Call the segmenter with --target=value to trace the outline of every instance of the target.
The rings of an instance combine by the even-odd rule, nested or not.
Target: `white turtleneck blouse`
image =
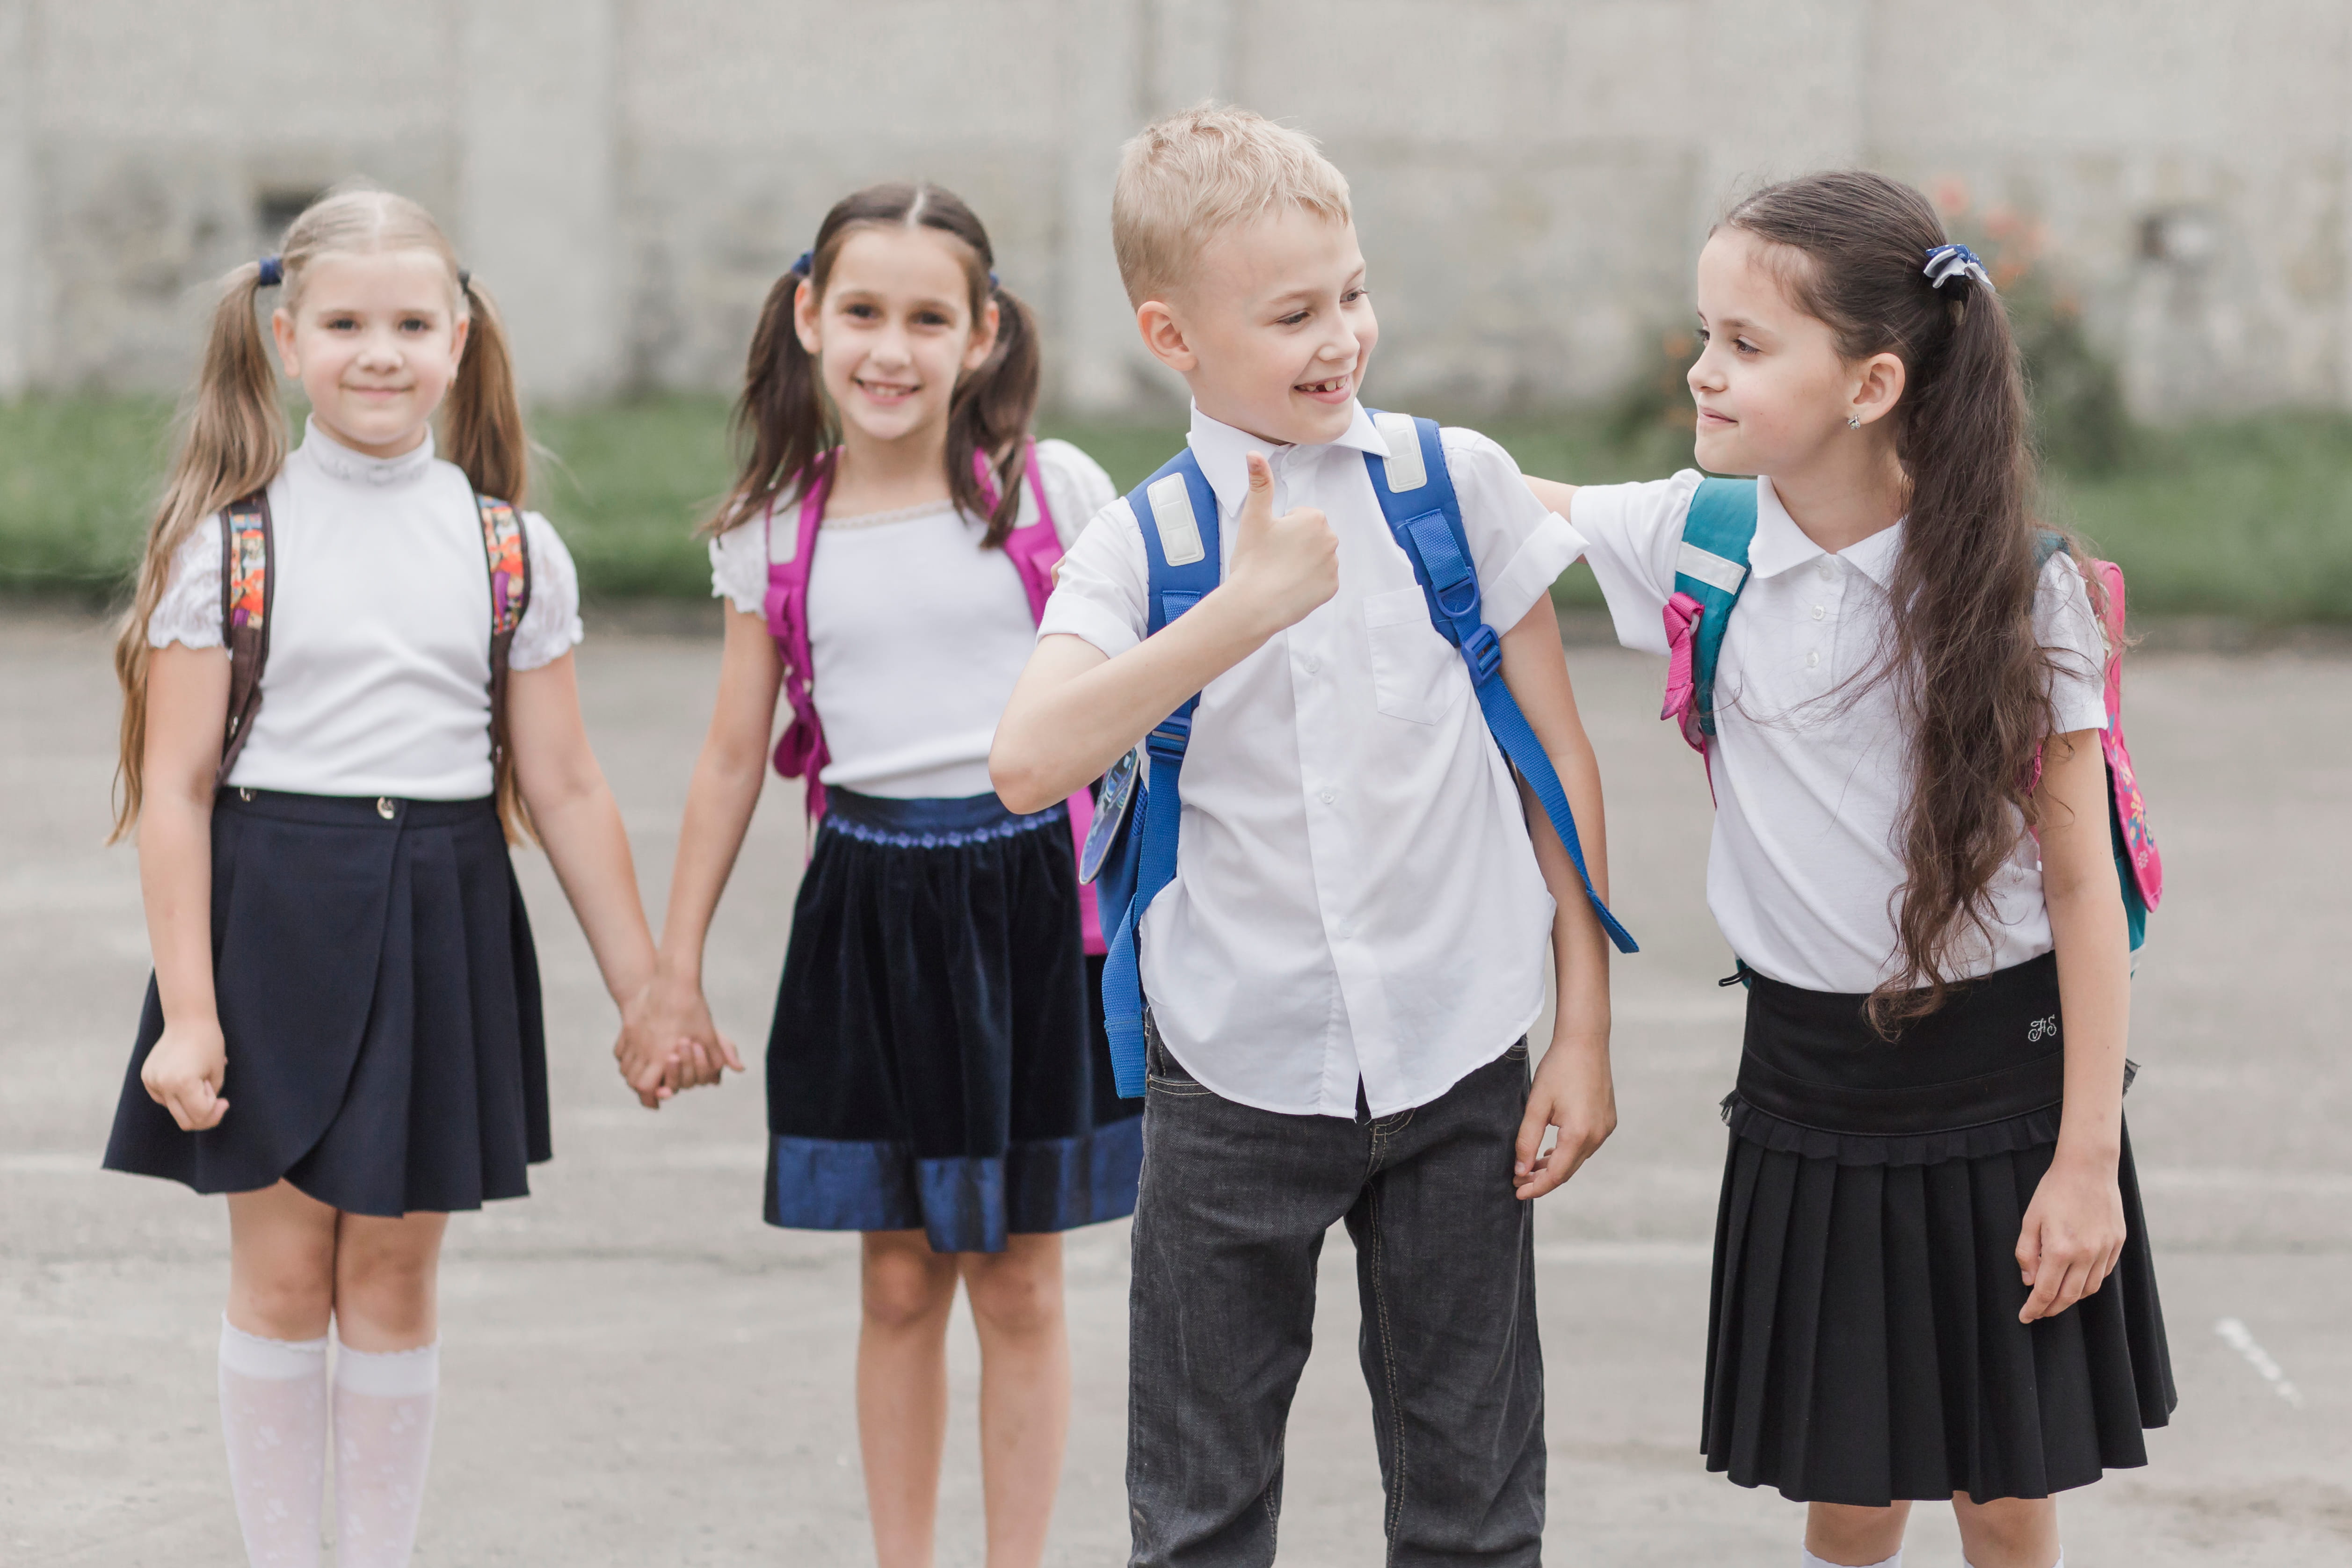
[[[490,595],[486,557],[471,484],[457,466],[436,458],[432,441],[395,458],[371,458],[332,441],[314,422],[268,490],[274,542],[269,649],[252,728],[227,784],[326,795],[459,800],[488,796],[493,786],[488,732]],[[511,670],[535,669],[562,656],[582,638],[575,567],[553,528],[538,513],[524,513],[530,598],[509,650]],[[221,523],[216,514],[200,524],[176,552],[167,586],[147,629],[151,646],[222,647]]]

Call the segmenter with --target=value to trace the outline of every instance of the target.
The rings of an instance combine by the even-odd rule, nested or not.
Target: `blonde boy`
[[[1117,253],[1145,344],[1192,387],[1191,447],[1215,494],[1225,555],[1222,585],[1148,638],[1146,545],[1127,500],[1100,511],[1066,560],[1031,663],[1000,725],[991,767],[1013,810],[1038,810],[1097,775],[1196,690],[1175,879],[1151,904],[1139,931],[1150,1063],[1143,1187],[1133,1234],[1129,1480],[1136,1565],[1267,1564],[1273,1558],[1286,1411],[1309,1346],[1318,1253],[1328,1227],[1344,1219],[1354,1240],[1392,1563],[1536,1563],[1544,1514],[1541,1364],[1534,1319],[1530,1200],[1563,1182],[1612,1130],[1604,939],[1565,851],[1491,741],[1460,657],[1432,626],[1410,562],[1388,531],[1363,459],[1389,451],[1356,397],[1378,334],[1344,180],[1306,136],[1233,108],[1203,105],[1150,125],[1126,146],[1112,210]],[[1507,683],[1565,784],[1603,888],[1600,788],[1546,593],[1582,542],[1531,497],[1509,456],[1480,435],[1449,428],[1442,441]],[[1547,940],[1562,980],[1558,1029],[1530,1079],[1526,1035],[1542,1010]]]

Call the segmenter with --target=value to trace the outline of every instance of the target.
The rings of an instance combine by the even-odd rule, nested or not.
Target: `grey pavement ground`
[[[2072,1564],[2352,1563],[2352,1080],[2339,1014],[2352,909],[2352,734],[2341,721],[2352,664],[2340,656],[2142,656],[2130,682],[2132,727],[2171,879],[2137,989],[2135,1054],[2146,1068],[2130,1102],[2182,1398],[2175,1426],[2150,1436],[2152,1462],[2065,1500]],[[854,1237],[771,1231],[759,1222],[762,1108],[757,1074],[648,1115],[622,1093],[607,1056],[614,1017],[542,859],[522,857],[548,986],[557,1155],[527,1199],[454,1222],[445,1274],[445,1392],[420,1564],[834,1564],[869,1560],[849,1388],[856,1312]],[[96,1168],[148,963],[131,853],[101,848],[116,711],[103,633],[90,623],[22,612],[0,617],[0,1560],[9,1564],[223,1567],[241,1562],[215,1420],[212,1351],[226,1270],[223,1205]],[[1729,963],[1701,901],[1707,796],[1696,762],[1655,719],[1659,667],[1613,649],[1575,647],[1571,661],[1608,779],[1618,906],[1648,951],[1616,965],[1621,1132],[1583,1175],[1538,1208],[1539,1293],[1549,1373],[1553,1563],[1791,1564],[1801,1510],[1703,1473],[1695,1447],[1711,1218],[1723,1134],[1713,1110],[1738,1058],[1738,1004],[1713,983]],[[589,718],[656,902],[717,662],[715,637],[604,634],[580,655]],[[1282,1562],[1302,1567],[1380,1561],[1377,1474],[1353,1345],[1357,1317],[1344,1232],[1327,1247],[1318,1341],[1293,1419]],[[1062,1565],[1123,1561],[1124,1226],[1102,1226],[1069,1242],[1077,1410],[1050,1561]],[[763,1041],[800,857],[797,795],[772,789],[715,931],[709,973],[721,1021],[751,1047]],[[971,1330],[959,1310],[941,1562],[981,1563]],[[1922,1509],[1911,1563],[1957,1568],[1948,1509]],[[2243,1324],[2252,1353],[2216,1332],[2224,1319]],[[2257,1369],[2267,1355],[2294,1396]]]

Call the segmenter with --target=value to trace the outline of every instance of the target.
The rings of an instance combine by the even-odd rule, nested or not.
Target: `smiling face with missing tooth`
[[[1207,240],[1184,284],[1140,308],[1144,336],[1156,355],[1184,376],[1203,414],[1275,444],[1326,444],[1345,433],[1379,330],[1365,284],[1365,265],[1352,224],[1289,206],[1228,228]]]

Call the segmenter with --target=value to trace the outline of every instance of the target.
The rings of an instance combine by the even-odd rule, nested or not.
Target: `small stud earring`
[[[1850,416],[1846,423],[1850,429],[1859,429],[1862,423],[1858,416]]]

